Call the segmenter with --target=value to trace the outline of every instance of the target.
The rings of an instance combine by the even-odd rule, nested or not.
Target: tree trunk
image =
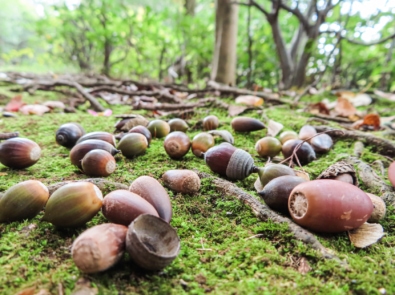
[[[104,45],[104,57],[102,73],[106,76],[109,76],[111,68],[110,59],[110,58],[113,48],[110,40],[106,39]]]
[[[216,29],[215,50],[213,60],[213,64],[211,76],[212,80],[221,83],[229,85],[235,85],[236,75],[236,64],[237,58],[236,54],[237,42],[238,4],[231,4],[232,0],[216,0]]]
[[[390,64],[393,54],[395,46],[395,38],[393,38],[389,49],[388,50],[387,55],[385,61],[386,66],[381,75],[380,88],[388,91],[390,87],[388,82],[391,80],[391,71],[388,67],[389,63]]]
[[[195,14],[196,4],[196,0],[185,0],[185,1],[184,5],[186,10],[186,14],[189,15],[194,16]]]

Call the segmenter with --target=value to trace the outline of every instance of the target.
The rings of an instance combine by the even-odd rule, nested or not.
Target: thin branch
[[[387,41],[392,39],[395,38],[395,33],[393,33],[393,34],[381,39],[377,40],[378,41],[367,42],[363,42],[358,40],[354,40],[347,37],[343,37],[343,39],[348,41],[349,43],[359,45],[365,46],[369,46],[381,44],[386,42]]]
[[[280,7],[296,16],[299,20],[303,26],[306,32],[308,32],[310,29],[310,25],[308,21],[308,20],[299,9],[298,7],[294,8],[291,8],[281,1],[280,2]]]

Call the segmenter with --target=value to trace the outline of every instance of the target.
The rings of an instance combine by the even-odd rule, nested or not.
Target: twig
[[[50,195],[55,191],[66,184],[78,182],[90,182],[96,185],[103,193],[103,194],[108,193],[113,190],[120,189],[128,189],[128,186],[117,182],[114,182],[99,178],[87,178],[89,179],[85,179],[68,181],[61,182],[49,185],[48,188]]]
[[[4,140],[12,138],[19,137],[19,132],[12,132],[10,133],[0,133],[0,140]]]
[[[246,240],[249,240],[254,238],[258,238],[264,236],[264,234],[257,234],[250,237],[244,239]]]

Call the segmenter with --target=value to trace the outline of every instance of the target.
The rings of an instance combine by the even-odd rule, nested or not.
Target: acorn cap
[[[343,161],[340,161],[335,163],[330,166],[317,177],[317,179],[335,179],[335,178],[340,176],[346,174],[350,175],[352,178],[353,184],[358,187],[358,181],[354,167],[350,164],[347,163]],[[337,179],[340,180],[342,179]]]

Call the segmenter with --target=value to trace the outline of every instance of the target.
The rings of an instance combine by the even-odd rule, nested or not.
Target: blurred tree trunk
[[[395,38],[393,38],[389,49],[388,50],[387,55],[385,60],[386,66],[381,75],[380,88],[381,88],[387,91],[390,90],[390,86],[389,82],[391,81],[391,69],[387,68],[390,63],[392,59],[395,46]]]
[[[215,42],[215,47],[212,68],[211,79],[217,82],[229,85],[235,85],[236,75],[236,63],[237,59],[236,57],[237,39],[238,17],[238,5],[232,4],[232,0],[216,0],[216,19]]]
[[[186,11],[187,14],[193,16],[195,15],[196,4],[196,0],[185,0],[184,4]]]

